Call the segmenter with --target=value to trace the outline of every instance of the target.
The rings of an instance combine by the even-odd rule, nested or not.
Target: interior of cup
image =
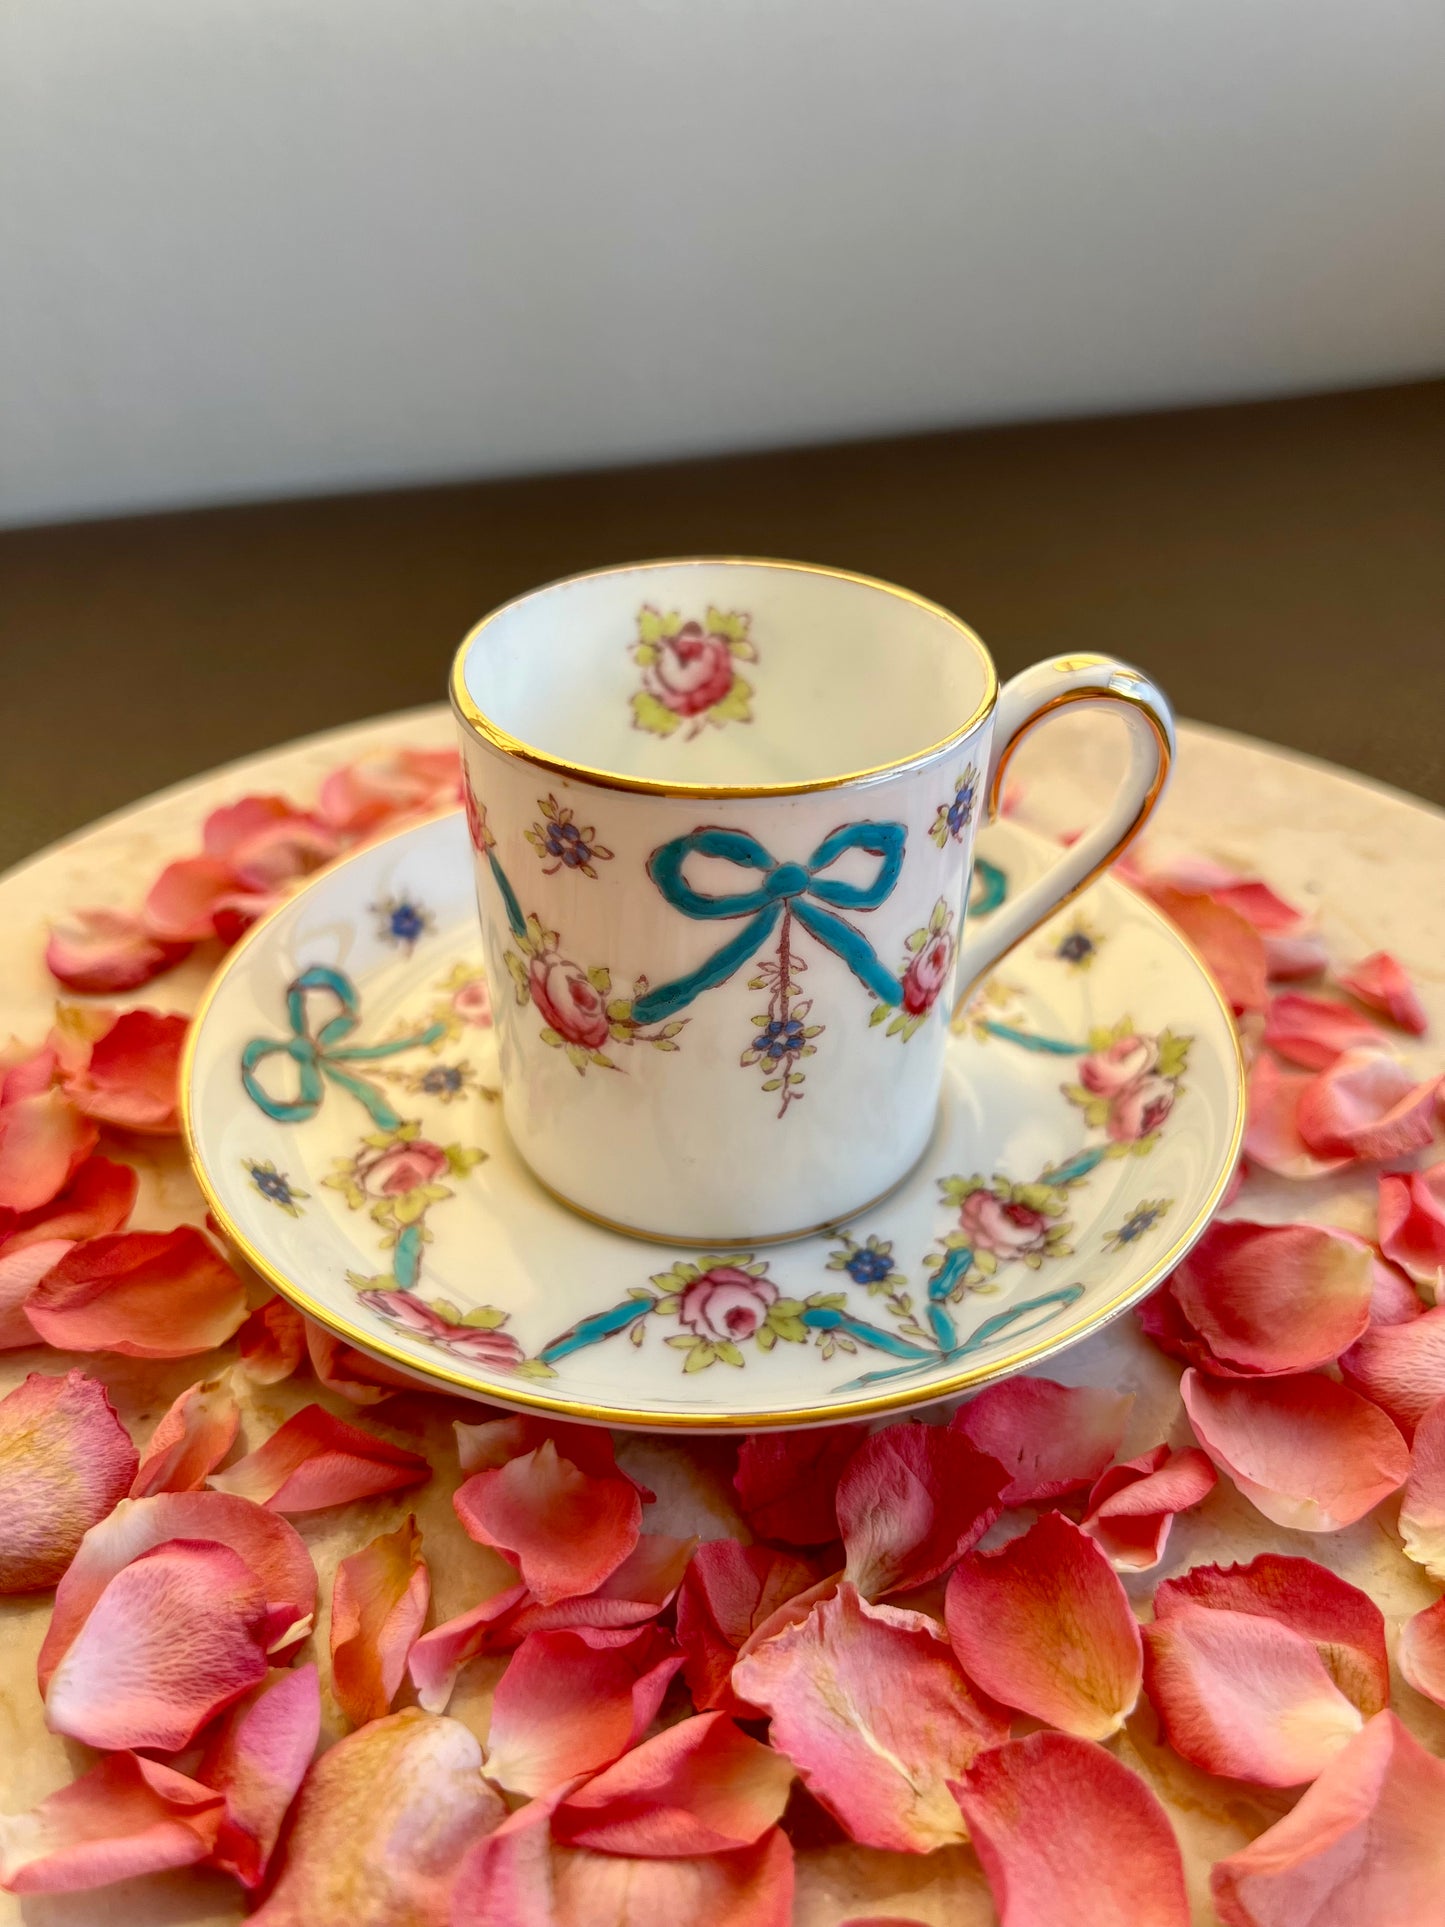
[[[462,648],[456,687],[463,711],[548,759],[643,782],[727,787],[808,784],[913,761],[961,733],[986,710],[994,690],[993,668],[981,643],[957,618],[905,591],[835,571],[778,563],[708,560],[632,566],[565,580],[506,605],[479,624]]]

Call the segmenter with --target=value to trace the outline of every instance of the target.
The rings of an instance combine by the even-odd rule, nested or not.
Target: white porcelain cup
[[[461,734],[480,912],[499,1043],[504,1118],[519,1153],[545,1187],[588,1216],[626,1232],[701,1249],[786,1239],[856,1216],[897,1186],[925,1151],[938,1109],[950,1017],[968,987],[1122,851],[1161,795],[1173,750],[1172,716],[1163,695],[1137,670],[1093,654],[1039,663],[1000,689],[985,646],[957,617],[906,590],[828,567],[726,558],[662,562],[607,569],[555,583],[501,607],[472,630],[455,658],[452,691]],[[964,930],[977,824],[997,808],[1004,766],[1024,733],[1062,707],[1080,703],[1111,707],[1129,726],[1130,762],[1108,814],[975,932]]]

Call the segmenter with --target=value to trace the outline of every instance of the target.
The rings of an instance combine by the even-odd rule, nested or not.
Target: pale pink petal
[[[138,988],[183,959],[191,949],[189,941],[164,941],[150,932],[138,916],[107,909],[83,909],[71,912],[72,922],[52,929],[44,959],[49,972],[64,987],[79,994],[114,995]]]
[[[228,861],[203,855],[178,860],[165,867],[149,890],[142,909],[142,920],[147,933],[165,943],[190,943],[215,935],[215,913],[219,901],[236,887],[237,879]]]
[[[1425,1308],[1409,1278],[1395,1265],[1375,1256],[1372,1265],[1372,1282],[1370,1320],[1372,1326],[1398,1325],[1420,1318]]]
[[[583,1628],[531,1634],[521,1642],[493,1692],[485,1771],[489,1780],[511,1792],[531,1797],[604,1767],[635,1746],[657,1715],[669,1683],[681,1664],[681,1657],[660,1627],[649,1625],[633,1629]]]
[[[1377,1025],[1342,1002],[1290,992],[1273,997],[1268,1008],[1263,1036],[1264,1043],[1289,1062],[1312,1072],[1328,1068],[1347,1050],[1357,1047],[1378,1048],[1385,1044],[1385,1035]]]
[[[273,894],[307,876],[337,855],[341,846],[335,834],[314,820],[298,815],[259,828],[234,844],[226,859],[244,893]]]
[[[0,1253],[0,1352],[40,1345],[43,1341],[25,1313],[24,1307],[34,1287],[74,1246],[71,1240],[60,1238],[40,1241]]]
[[[867,1431],[863,1426],[849,1425],[750,1435],[743,1441],[734,1480],[740,1510],[756,1536],[791,1546],[825,1545],[840,1537],[834,1511],[834,1496],[842,1470]]]
[[[354,1726],[386,1715],[401,1684],[408,1655],[424,1624],[430,1597],[430,1577],[414,1515],[409,1515],[395,1531],[379,1536],[360,1551],[339,1561],[333,1588],[330,1631],[333,1692],[343,1712]]]
[[[962,1432],[907,1419],[871,1435],[856,1450],[843,1471],[836,1493],[836,1515],[846,1551],[846,1575],[866,1599],[920,1585],[942,1573],[979,1540],[998,1516],[1007,1475],[996,1459],[977,1449]]]
[[[1327,1174],[1349,1161],[1345,1158],[1321,1159],[1308,1149],[1298,1132],[1297,1113],[1300,1097],[1313,1081],[1309,1073],[1282,1070],[1273,1055],[1260,1051],[1250,1068],[1247,1089],[1247,1123],[1244,1141],[1244,1153],[1250,1163],[1281,1177],[1304,1180]]]
[[[225,1810],[212,1861],[253,1890],[263,1879],[289,1809],[314,1754],[320,1731],[320,1698],[317,1669],[311,1664],[275,1673],[236,1703],[212,1732],[196,1770],[198,1779],[224,1796]]]
[[[1286,934],[1299,930],[1306,922],[1305,912],[1283,899],[1265,881],[1241,878],[1216,882],[1209,891],[1219,901],[1234,909],[1263,934]]]
[[[1216,1357],[1239,1372],[1273,1374],[1302,1371],[1333,1360],[1367,1330],[1372,1284],[1371,1252],[1361,1241],[1309,1224],[1264,1225],[1236,1220],[1213,1224],[1172,1274],[1168,1285],[1183,1316]]]
[[[323,1385],[354,1404],[368,1406],[382,1403],[402,1391],[416,1392],[417,1379],[369,1356],[309,1319],[303,1319],[304,1341],[314,1375]]]
[[[744,1658],[782,1632],[809,1619],[816,1606],[835,1597],[845,1579],[841,1570],[828,1575],[781,1602],[752,1629],[738,1649],[737,1659]]]
[[[0,1593],[16,1593],[55,1585],[70,1563],[86,1533],[124,1497],[138,1462],[135,1447],[116,1415],[104,1386],[75,1369],[61,1377],[31,1374],[0,1402],[0,1489],[5,1495],[5,1524],[0,1536]]]
[[[1371,1326],[1338,1361],[1346,1382],[1388,1414],[1408,1440],[1412,1436],[1416,1425],[1430,1406],[1445,1395],[1445,1304],[1423,1312],[1419,1316],[1402,1323]]]
[[[481,1747],[465,1725],[410,1708],[364,1725],[322,1754],[306,1774],[278,1860],[279,1873],[263,1907],[249,1919],[253,1927],[394,1927],[438,1927],[448,1920],[452,1886],[464,1857],[505,1815],[501,1801],[480,1775]]]
[[[179,1066],[188,1026],[186,1017],[139,1008],[120,1012],[91,1048],[87,1061],[64,1074],[61,1087],[79,1111],[102,1123],[144,1134],[172,1135],[178,1132]]]
[[[598,1851],[647,1857],[681,1857],[727,1851],[756,1843],[780,1820],[794,1776],[793,1765],[781,1754],[751,1738],[721,1712],[705,1712],[671,1726],[637,1746],[567,1796],[554,1809],[552,1827],[556,1840]]]
[[[454,1422],[460,1470],[467,1474],[500,1467],[531,1452],[550,1439],[560,1456],[593,1477],[606,1477],[617,1473],[612,1437],[605,1428],[557,1421],[529,1414],[508,1414],[478,1423]]]
[[[408,1657],[408,1672],[422,1707],[437,1714],[445,1710],[463,1665],[484,1653],[511,1649],[520,1641],[513,1620],[514,1609],[528,1598],[527,1589],[520,1583],[504,1587],[467,1611],[431,1629],[415,1640]]]
[[[189,1744],[203,1725],[265,1676],[265,1596],[257,1577],[237,1553],[215,1541],[175,1540],[143,1553],[111,1579],[55,1669],[44,1698],[49,1728],[101,1748],[143,1747],[173,1752]]]
[[[1381,951],[1372,954],[1339,975],[1338,981],[1344,989],[1368,1007],[1387,1017],[1400,1028],[1417,1035],[1423,1035],[1428,1027],[1426,1014],[1410,977],[1398,961],[1389,953]]]
[[[1397,1660],[1401,1674],[1413,1689],[1445,1709],[1445,1597],[1411,1616],[1401,1627],[1397,1647]]]
[[[987,1751],[952,1786],[997,1907],[1001,1927],[1190,1927],[1181,1852],[1161,1804],[1141,1779],[1099,1745],[1067,1734],[1043,1731]]]
[[[560,1456],[550,1439],[528,1453],[473,1475],[452,1495],[456,1512],[468,1534],[480,1543],[495,1547],[516,1564],[535,1598],[544,1605],[573,1595],[591,1592],[613,1573],[638,1543],[642,1503],[636,1487],[619,1473],[596,1478]]]
[[[1184,1376],[1180,1389],[1198,1442],[1260,1512],[1278,1524],[1298,1530],[1336,1531],[1362,1517],[1404,1481],[1409,1464],[1409,1448],[1388,1416],[1346,1387],[1317,1374],[1249,1381],[1217,1381],[1190,1369]]]
[[[1445,1399],[1440,1400],[1419,1420],[1415,1432],[1399,1520],[1403,1550],[1413,1560],[1424,1567],[1431,1577],[1445,1585]]]
[[[246,1316],[245,1290],[237,1274],[194,1227],[184,1224],[168,1232],[129,1232],[91,1239],[76,1245],[35,1288],[26,1304],[26,1316],[49,1344],[74,1351],[119,1353],[140,1358],[177,1358],[211,1350],[233,1335]]]
[[[771,1715],[770,1743],[794,1763],[812,1793],[859,1844],[922,1854],[965,1837],[963,1822],[946,1783],[982,1750],[1007,1736],[1007,1717],[972,1693],[935,1621],[922,1614],[867,1602],[845,1581],[833,1596],[818,1603],[806,1619],[760,1644],[736,1663],[732,1685],[741,1698]]]
[[[235,1440],[240,1420],[240,1406],[226,1378],[199,1382],[180,1394],[155,1427],[130,1488],[130,1497],[138,1498],[165,1491],[190,1491],[200,1489],[209,1473],[223,1460]]]
[[[76,1110],[62,1091],[53,1087],[0,1107],[0,1207],[19,1213],[31,1213],[44,1206],[65,1189],[97,1143],[99,1126]]]
[[[817,1575],[804,1560],[758,1545],[745,1547],[729,1537],[700,1544],[688,1568],[678,1600],[676,1624],[688,1687],[698,1710],[718,1709],[746,1719],[755,1715],[731,1689],[731,1672],[739,1650],[747,1639],[781,1604],[815,1584]]]
[[[90,1156],[80,1165],[64,1190],[37,1209],[23,1214],[0,1209],[0,1254],[7,1255],[43,1240],[78,1241],[116,1232],[124,1226],[134,1205],[138,1186],[137,1174],[131,1167],[100,1156]]]
[[[299,1513],[322,1509],[414,1485],[431,1477],[431,1467],[424,1457],[338,1419],[313,1403],[286,1420],[262,1445],[210,1480],[215,1489],[252,1500],[280,1513]]]
[[[1263,1009],[1267,1001],[1264,937],[1238,910],[1212,896],[1186,893],[1171,886],[1150,881],[1149,895],[1199,952],[1235,1012]]]
[[[1380,1050],[1350,1050],[1312,1080],[1299,1097],[1295,1119],[1303,1142],[1314,1155],[1329,1158],[1394,1159],[1428,1146],[1433,1135],[1432,1114],[1439,1078],[1415,1081],[1407,1067]]]
[[[1303,930],[1290,933],[1263,933],[1266,973],[1270,981],[1303,981],[1320,975],[1327,967],[1329,958],[1325,943],[1315,931]]]
[[[1133,1403],[1133,1395],[1090,1386],[1069,1387],[1047,1379],[1020,1375],[984,1389],[956,1412],[949,1426],[999,1462],[1010,1477],[1000,1496],[1005,1507],[1032,1504],[1087,1486],[1097,1479],[1119,1448]]]
[[[223,1815],[221,1795],[165,1765],[123,1750],[108,1755],[81,1777],[59,1789],[26,1814],[0,1817],[0,1888],[15,1894],[78,1892],[198,1862],[210,1854]]]
[[[274,1295],[252,1313],[241,1327],[238,1340],[240,1356],[248,1377],[255,1383],[268,1385],[282,1381],[294,1373],[306,1355],[305,1319],[286,1300]]]
[[[1060,1513],[1048,1511],[1024,1534],[991,1553],[973,1553],[960,1562],[948,1583],[945,1611],[950,1643],[967,1676],[994,1699],[1083,1738],[1103,1739],[1118,1731],[1139,1698],[1142,1662],[1139,1626],[1120,1581],[1100,1548]]]
[[[1378,1234],[1380,1246],[1386,1257],[1403,1267],[1415,1282],[1445,1299],[1442,1282],[1445,1278],[1445,1160],[1422,1171],[1379,1176]]]
[[[396,818],[445,808],[460,801],[461,763],[457,751],[407,748],[372,752],[354,762],[337,768],[324,781],[319,792],[318,811],[323,821],[333,829],[347,836],[366,836]]]
[[[213,858],[228,858],[249,839],[268,829],[295,819],[305,820],[305,815],[287,798],[278,794],[251,793],[214,810],[205,819],[202,834],[202,853]]]
[[[1147,1455],[1106,1470],[1091,1489],[1081,1529],[1097,1542],[1118,1571],[1150,1570],[1162,1559],[1175,1515],[1200,1503],[1214,1488],[1218,1476],[1205,1454],[1193,1449],[1172,1453],[1163,1443]]]
[[[1439,1818],[1445,1807],[1445,1763],[1431,1757],[1388,1710],[1378,1714],[1334,1759],[1288,1814],[1243,1849],[1214,1866],[1211,1877],[1212,1899],[1225,1927],[1388,1927],[1438,1927],[1445,1884],[1445,1833]]]

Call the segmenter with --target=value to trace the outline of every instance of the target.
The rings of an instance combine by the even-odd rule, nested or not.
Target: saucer
[[[904,1185],[853,1221],[755,1253],[662,1247],[591,1224],[544,1191],[513,1151],[503,1124],[465,821],[459,811],[409,828],[340,860],[256,926],[225,960],[193,1021],[182,1076],[182,1115],[191,1160],[216,1219],[244,1258],[302,1311],[354,1345],[431,1383],[507,1406],[645,1430],[771,1429],[827,1423],[925,1405],[1007,1375],[1081,1340],[1146,1294],[1184,1255],[1216,1209],[1237,1162],[1245,1115],[1242,1065],[1231,1015],[1200,961],[1156,910],[1108,876],[1012,952],[953,1027],[940,1114],[926,1154]],[[1053,845],[1003,822],[981,833],[970,918],[986,915],[1049,862]]]

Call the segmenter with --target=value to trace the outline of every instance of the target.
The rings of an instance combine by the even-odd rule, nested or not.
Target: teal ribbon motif
[[[768,941],[788,905],[795,920],[817,940],[833,951],[874,995],[887,1005],[898,1005],[903,995],[898,978],[881,963],[865,936],[833,910],[869,911],[878,908],[895,888],[902,866],[907,829],[902,824],[865,821],[839,827],[822,841],[805,863],[778,862],[749,832],[704,827],[659,847],[648,860],[648,873],[667,902],[687,917],[704,921],[750,919],[745,927],[695,970],[635,999],[632,1016],[642,1024],[665,1019],[690,1004],[700,993],[723,983]],[[718,858],[763,875],[759,887],[726,896],[705,895],[688,884],[682,871],[693,855]],[[878,871],[870,883],[861,885],[827,877],[823,873],[852,849],[880,858]]]
[[[341,971],[317,965],[300,974],[287,989],[287,1009],[292,1035],[285,1039],[256,1038],[244,1047],[241,1060],[242,1082],[247,1094],[267,1116],[278,1122],[303,1122],[315,1115],[323,1099],[326,1080],[346,1090],[362,1104],[380,1129],[395,1130],[403,1120],[377,1087],[343,1068],[350,1064],[376,1060],[433,1043],[445,1034],[446,1026],[438,1021],[415,1034],[372,1045],[339,1048],[359,1023],[359,1000],[354,985]],[[289,1101],[273,1098],[254,1075],[259,1064],[279,1054],[289,1058],[296,1067],[297,1095]],[[340,1008],[313,1033],[307,1001],[312,994],[325,994]]]

